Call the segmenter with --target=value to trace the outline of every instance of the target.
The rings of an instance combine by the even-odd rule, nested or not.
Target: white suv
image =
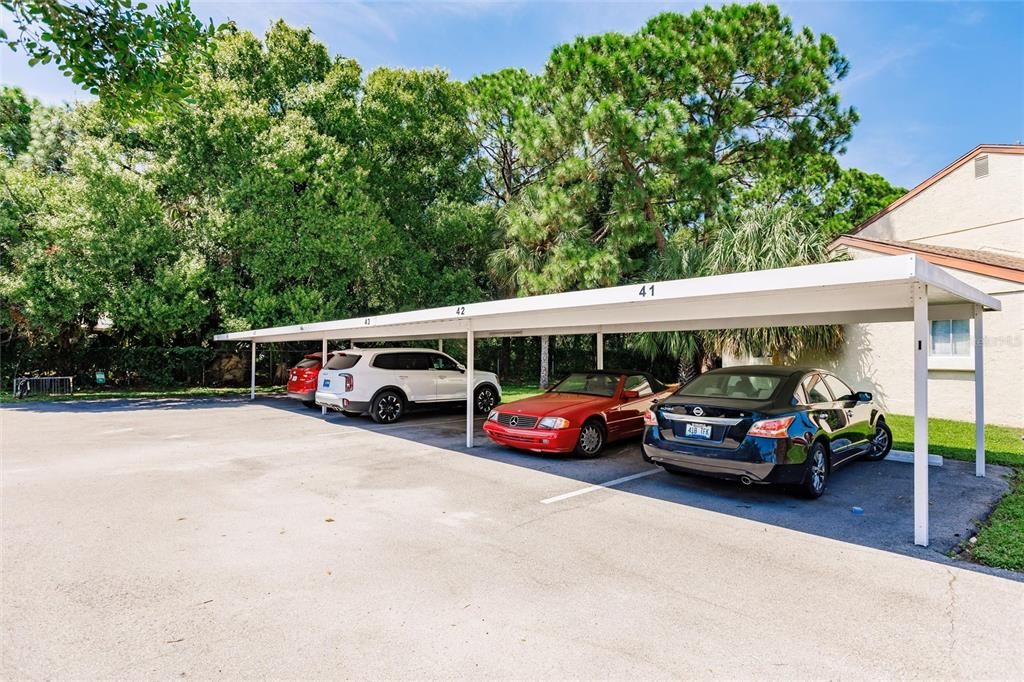
[[[455,403],[466,401],[465,367],[440,351],[422,348],[388,348],[372,349],[354,348],[333,354],[326,366],[319,371],[315,400],[317,404],[340,410],[350,417],[368,413],[378,423],[396,422],[410,405]],[[475,369],[474,410],[485,415],[501,400],[501,389],[495,374]]]

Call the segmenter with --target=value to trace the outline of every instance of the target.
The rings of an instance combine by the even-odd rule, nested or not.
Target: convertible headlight
[[[563,429],[569,427],[569,422],[567,419],[559,417],[545,417],[540,420],[538,424],[539,428],[550,429]]]
[[[497,411],[492,409],[489,413],[487,419],[487,421],[497,421],[498,419],[498,413]]]

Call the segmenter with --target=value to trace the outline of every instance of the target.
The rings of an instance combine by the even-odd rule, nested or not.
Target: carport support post
[[[443,352],[443,339],[439,339],[438,342],[438,350],[442,352]]]
[[[323,337],[322,343],[321,366],[326,368],[327,358],[327,338]],[[326,404],[321,406],[322,416],[326,416],[327,412]],[[319,384],[319,380],[318,378],[314,390],[315,391]],[[315,392],[314,397],[315,399]]]
[[[984,378],[983,307],[976,304],[974,315],[974,333],[975,337],[974,360],[976,446],[976,476],[985,477],[985,440],[984,429],[985,425],[984,406]]]
[[[250,393],[250,399],[255,400],[256,370],[256,350],[257,344],[254,339],[251,343],[250,379],[251,380]]]
[[[925,546],[929,545],[929,489],[928,452],[928,373],[929,325],[927,286],[916,282],[913,289],[914,359],[914,442],[913,463],[914,485],[914,540],[916,545]]]
[[[475,386],[474,371],[475,351],[474,332],[468,329],[467,334],[466,359],[466,426],[466,445],[468,449],[474,447],[474,392]]]
[[[603,332],[598,332],[596,335],[596,355],[597,369],[604,369],[604,339]]]

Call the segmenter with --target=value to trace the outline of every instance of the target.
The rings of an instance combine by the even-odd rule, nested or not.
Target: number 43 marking
[[[649,296],[654,297],[655,293],[655,285],[651,284],[642,286],[638,293],[640,297],[645,297]]]

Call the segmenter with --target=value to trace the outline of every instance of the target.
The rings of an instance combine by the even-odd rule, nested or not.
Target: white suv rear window
[[[344,354],[341,353],[332,355],[327,364],[325,369],[334,370],[345,370],[354,367],[358,362],[361,356],[356,354]]]

